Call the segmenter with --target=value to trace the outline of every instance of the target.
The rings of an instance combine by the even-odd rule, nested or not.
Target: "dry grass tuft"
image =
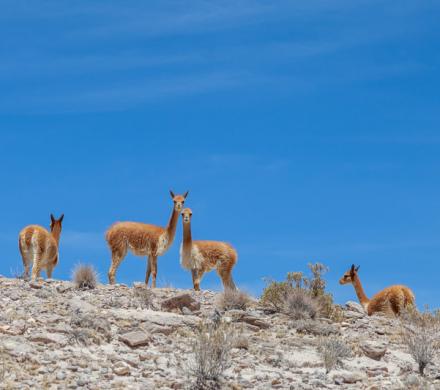
[[[154,295],[151,289],[150,290],[147,286],[144,286],[140,287],[135,287],[133,290],[133,294],[139,305],[142,309],[148,309],[152,308]]]
[[[99,317],[94,313],[85,313],[78,311],[76,311],[71,318],[70,324],[72,329],[69,333],[69,337],[71,342],[76,344],[89,345],[93,343],[98,345],[104,342],[111,342],[111,326],[107,319]]]
[[[75,267],[73,274],[73,282],[78,289],[95,289],[98,284],[98,275],[96,271],[93,266],[89,265],[84,265],[80,264]]]
[[[327,374],[336,367],[340,366],[342,363],[342,359],[349,357],[352,355],[350,348],[338,337],[334,336],[333,337],[321,338],[318,344],[318,351],[320,354],[324,364]]]
[[[231,325],[222,322],[218,324],[212,323],[202,322],[196,330],[192,351],[192,358],[189,363],[188,368],[188,372],[195,377],[195,382],[192,389],[196,390],[220,388],[219,380],[224,372],[230,365],[230,350],[232,349],[235,337]]]
[[[290,291],[287,295],[284,305],[284,310],[287,315],[294,320],[309,319],[315,319],[318,313],[320,308],[318,303],[306,290],[302,289],[295,288]]]
[[[232,310],[230,309],[246,310],[251,302],[249,295],[244,292],[239,290],[235,290],[227,289],[219,296],[218,303],[218,307],[222,310]]]
[[[402,314],[402,323],[403,327],[402,338],[407,347],[409,352],[418,365],[419,374],[423,376],[426,366],[431,363],[434,358],[436,351],[440,349],[440,321],[439,313],[432,313],[427,309],[421,313],[414,308],[409,308],[406,312]]]
[[[232,345],[233,348],[249,350],[249,338],[244,332],[244,327],[242,326],[238,331],[238,332],[234,334]]]

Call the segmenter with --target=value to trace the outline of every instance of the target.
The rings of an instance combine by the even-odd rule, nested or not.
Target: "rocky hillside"
[[[140,283],[130,287],[123,285],[100,285],[94,290],[78,290],[69,282],[50,280],[34,284],[17,279],[0,278],[0,389],[187,389],[195,383],[195,377],[189,369],[194,358],[192,351],[197,339],[198,323],[215,321],[227,324],[234,331],[229,358],[230,363],[220,381],[220,388],[229,389],[420,389],[440,389],[440,358],[437,354],[425,370],[424,380],[417,372],[417,365],[402,342],[400,321],[379,316],[367,317],[359,305],[351,301],[343,309],[343,320],[335,322],[325,319],[293,321],[285,315],[267,313],[255,300],[244,310],[216,310],[220,294],[209,291],[194,292],[168,288],[164,289],[146,290]],[[318,346],[323,344],[323,336],[341,340],[350,348],[350,355],[341,359],[341,364],[327,373]]]

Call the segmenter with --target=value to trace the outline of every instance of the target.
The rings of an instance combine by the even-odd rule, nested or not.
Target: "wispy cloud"
[[[13,59],[5,59],[0,65],[0,78],[9,79],[14,76],[19,77],[20,80],[29,79],[37,76],[52,79],[58,79],[62,76],[66,76],[86,74],[94,74],[104,72],[126,71],[139,69],[144,71],[151,68],[163,68],[169,66],[178,66],[184,64],[195,64],[205,60],[198,54],[177,54],[173,53],[160,55],[143,53],[138,51],[127,51],[123,50],[112,54],[88,54],[72,56],[61,56],[57,54],[47,53],[39,53],[35,59],[35,54],[26,53],[18,55]]]
[[[14,108],[29,113],[44,113],[48,114],[54,111],[61,113],[112,111],[124,110],[137,107],[143,103],[160,100],[166,98],[173,98],[205,93],[211,91],[218,91],[240,85],[243,81],[244,77],[238,74],[224,73],[207,73],[189,75],[159,80],[145,79],[110,84],[75,86],[66,87],[62,91],[58,91],[55,86],[38,88],[24,95],[20,92],[9,96],[9,100],[4,103],[0,111],[14,112]]]
[[[346,0],[298,2],[281,1],[276,3],[248,0],[212,2],[201,1],[181,2],[170,0],[147,2],[129,1],[122,3],[69,2],[48,0],[36,7],[23,0],[6,1],[0,20],[4,21],[0,30],[7,39],[4,59],[0,65],[0,78],[6,86],[0,94],[2,113],[54,113],[126,110],[157,99],[184,97],[222,90],[238,90],[258,86],[275,93],[294,93],[299,95],[346,84],[389,78],[421,72],[425,67],[416,61],[392,61],[388,63],[367,62],[362,58],[357,63],[341,61],[339,54],[373,45],[388,43],[418,27],[390,21],[389,14],[404,18],[411,13],[415,5],[398,9],[381,1],[360,1],[355,3]],[[255,40],[246,38],[249,31],[254,35],[253,28],[284,23],[287,27],[304,24],[313,28],[319,26],[319,34],[307,34],[305,29],[293,29],[288,36],[268,35]],[[365,11],[367,14],[380,5],[384,11],[375,18],[364,18],[360,27],[355,16]],[[31,23],[44,24],[44,29],[35,28],[36,34],[24,34],[17,32],[17,26],[27,26]],[[218,39],[215,33],[227,34],[235,29],[238,35],[245,30],[244,39]],[[320,60],[327,62],[325,68],[315,68],[311,62]]]

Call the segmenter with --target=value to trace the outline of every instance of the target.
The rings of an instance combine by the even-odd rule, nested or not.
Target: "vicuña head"
[[[342,285],[350,283],[353,283],[355,276],[356,274],[357,276],[357,271],[359,270],[360,266],[355,267],[354,263],[347,272],[346,271],[340,280],[339,281],[340,284]]]
[[[403,309],[415,303],[415,297],[413,292],[408,287],[401,285],[394,285],[386,288],[374,295],[372,299],[368,299],[364,291],[358,275],[359,266],[352,265],[349,270],[345,272],[339,281],[340,285],[349,284],[353,284],[358,298],[361,304],[370,316],[375,313],[383,313],[389,315],[399,315]]]
[[[222,281],[223,285],[225,289],[236,289],[232,276],[232,270],[237,260],[237,253],[233,247],[228,243],[216,241],[203,241],[199,240],[193,242],[192,238],[191,227],[192,211],[189,207],[182,210],[183,234],[183,240],[180,251],[180,260],[182,267],[191,270],[194,288],[196,291],[200,290],[200,283],[204,273],[208,272],[215,268]]]
[[[112,262],[108,273],[109,283],[111,284],[115,283],[116,271],[129,249],[135,256],[148,256],[148,264],[146,273],[145,282],[148,286],[150,275],[152,275],[152,287],[156,287],[157,267],[157,258],[165,253],[169,248],[173,242],[180,211],[183,209],[185,201],[188,195],[188,191],[182,195],[176,195],[170,189],[170,194],[173,201],[173,207],[169,221],[165,228],[149,224],[134,222],[122,222],[116,223],[109,228],[106,234],[106,239],[110,248],[112,256]]]
[[[181,212],[183,223],[186,224],[191,222],[192,214],[192,210],[190,208],[186,208]]]
[[[51,213],[50,234],[44,227],[37,225],[30,225],[25,227],[19,234],[19,247],[25,271],[25,278],[29,277],[31,263],[32,265],[32,280],[35,281],[40,275],[41,270],[45,269],[48,278],[51,278],[53,270],[58,261],[58,249],[64,215],[63,213],[57,220]]]
[[[59,219],[56,219],[51,213],[50,218],[51,218],[50,229],[51,233],[59,232],[60,233],[62,229],[62,223],[64,216],[62,213]]]
[[[183,209],[184,203],[188,195],[188,191],[186,192],[182,195],[175,195],[173,191],[171,190],[170,189],[170,194],[172,199],[173,199],[175,211],[179,212]]]

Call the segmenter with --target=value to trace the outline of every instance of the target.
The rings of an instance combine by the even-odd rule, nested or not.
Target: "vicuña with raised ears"
[[[364,291],[358,275],[359,266],[357,267],[353,264],[350,269],[346,272],[340,280],[340,284],[353,284],[358,298],[361,304],[370,316],[375,313],[393,314],[396,315],[400,315],[403,309],[415,303],[415,296],[411,289],[403,285],[394,285],[386,288],[374,295],[372,299],[368,299]]]
[[[200,290],[200,282],[204,273],[208,272],[215,268],[223,283],[224,289],[236,289],[235,285],[232,278],[232,270],[237,260],[237,253],[233,247],[228,243],[215,241],[193,241],[191,233],[191,223],[192,213],[191,209],[187,208],[182,211],[183,231],[183,242],[180,251],[180,261],[182,266],[192,272],[193,286],[196,291]]]
[[[19,234],[19,248],[25,270],[24,278],[29,278],[30,267],[32,262],[32,281],[35,281],[40,275],[41,270],[45,268],[48,279],[52,277],[52,273],[54,268],[58,262],[58,249],[64,214],[57,220],[51,213],[50,233],[44,227],[37,225],[30,225],[24,228]]]
[[[112,257],[111,262],[111,266],[108,273],[109,283],[114,285],[116,271],[129,249],[134,255],[141,256],[148,256],[148,261],[145,282],[148,286],[150,275],[152,275],[152,287],[156,287],[157,267],[157,258],[165,253],[169,248],[173,242],[175,234],[179,213],[183,208],[188,192],[182,195],[176,195],[170,190],[171,197],[173,200],[173,209],[168,224],[165,228],[159,227],[154,225],[134,222],[122,222],[116,223],[109,228],[106,234],[106,239],[110,248]]]

